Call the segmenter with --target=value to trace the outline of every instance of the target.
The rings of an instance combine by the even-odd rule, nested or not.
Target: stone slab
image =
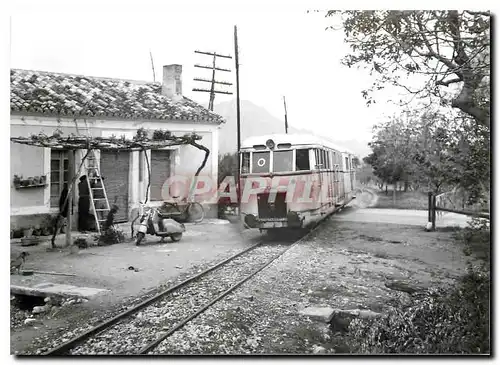
[[[48,283],[41,283],[31,287],[27,287],[15,285],[11,285],[11,294],[27,295],[45,297],[52,295],[66,297],[74,297],[90,299],[90,298],[110,291],[106,289],[102,289],[85,287],[80,287],[71,285]]]
[[[298,312],[302,315],[303,315],[319,320],[326,322],[330,321],[329,320],[332,316],[334,312],[334,309],[329,307],[307,307],[303,309]]]

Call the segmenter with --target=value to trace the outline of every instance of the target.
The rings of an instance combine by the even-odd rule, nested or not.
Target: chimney
[[[163,73],[162,94],[166,96],[175,101],[182,100],[182,65],[173,64],[163,66]]]

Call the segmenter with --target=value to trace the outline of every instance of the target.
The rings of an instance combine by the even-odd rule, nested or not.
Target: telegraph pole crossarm
[[[216,66],[216,61],[217,57],[226,58],[231,59],[231,56],[219,54],[215,52],[207,52],[203,51],[195,50],[195,53],[212,56],[212,66],[210,66],[195,64],[194,67],[212,70],[212,76],[211,80],[199,78],[194,78],[195,81],[207,82],[211,82],[210,90],[198,88],[193,88],[193,91],[205,92],[209,92],[210,96],[208,108],[211,111],[213,111],[214,105],[215,93],[231,95],[231,92],[215,90],[215,84],[228,85],[232,85],[232,83],[221,81],[215,80],[215,75],[216,71],[232,72],[230,71],[232,70],[219,67]]]
[[[219,57],[232,59],[232,56],[228,55],[216,54],[218,53],[212,52],[206,52],[195,50],[195,53],[203,54],[208,55]]]
[[[230,92],[222,91],[206,89],[196,88],[191,89],[194,91],[203,92],[217,93],[222,94],[232,95],[234,93]]]
[[[232,72],[231,71],[230,69],[226,69],[215,67],[215,68],[211,66],[207,66],[203,65],[195,64],[194,67],[209,69],[211,70],[214,69],[218,71]]]
[[[207,79],[198,78],[194,78],[195,81],[209,82],[213,82],[217,84],[230,85],[234,85],[231,83],[222,81],[218,81],[214,80],[214,81]]]

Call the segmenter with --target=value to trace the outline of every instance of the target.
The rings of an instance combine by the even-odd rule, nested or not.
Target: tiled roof
[[[126,119],[183,120],[200,123],[219,124],[223,122],[223,118],[197,103],[185,97],[176,102],[161,94],[161,84],[126,80],[93,77],[37,71],[15,69],[11,69],[11,88],[10,97],[11,111],[37,113],[62,116],[71,116],[116,117]]]

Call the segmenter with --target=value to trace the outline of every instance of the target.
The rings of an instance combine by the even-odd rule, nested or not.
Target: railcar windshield
[[[267,152],[253,152],[252,155],[252,172],[255,173],[268,173],[270,170],[270,152],[266,151]]]
[[[293,171],[293,153],[292,149],[287,151],[274,151],[273,154],[273,172],[284,172]]]
[[[304,149],[286,150],[242,152],[241,155],[241,173],[245,174],[250,173],[260,173],[281,172],[304,171],[310,170],[309,153],[312,149],[304,148]],[[294,164],[294,152],[295,154],[295,167]],[[272,170],[271,167],[271,157],[272,159]]]

